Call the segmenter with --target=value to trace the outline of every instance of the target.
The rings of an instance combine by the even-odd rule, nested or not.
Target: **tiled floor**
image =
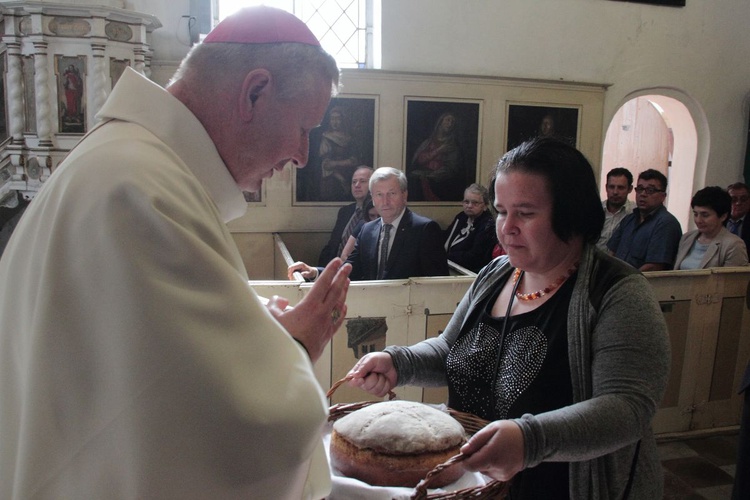
[[[710,436],[679,439],[658,439],[658,447],[664,469],[665,481],[664,500],[730,500],[733,482],[736,471],[737,432],[729,432]]]

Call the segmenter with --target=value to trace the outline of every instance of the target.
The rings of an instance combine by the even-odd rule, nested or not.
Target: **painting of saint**
[[[351,181],[354,171],[361,165],[373,166],[374,153],[375,99],[337,97],[332,99],[321,126],[311,132],[308,165],[303,169],[296,169],[296,201],[317,201],[336,202],[351,201]]]
[[[408,179],[409,201],[425,201],[434,202],[462,200],[465,187],[476,181],[477,144],[479,117],[479,105],[474,103],[437,102],[431,101],[409,101],[407,111],[407,136],[406,171]]]
[[[85,68],[82,58],[74,57],[56,56],[59,103],[59,127],[61,133],[85,133],[86,129],[85,122],[84,96],[85,88],[84,80]]]
[[[577,145],[579,108],[573,108],[527,105],[512,105],[508,107],[507,151],[527,140],[539,136],[547,136],[554,137],[576,147]]]

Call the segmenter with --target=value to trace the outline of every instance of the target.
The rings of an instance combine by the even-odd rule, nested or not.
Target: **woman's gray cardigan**
[[[537,415],[526,414],[514,421],[521,426],[525,441],[524,467],[533,467],[543,461],[570,461],[570,499],[610,500],[621,499],[627,484],[637,444],[641,440],[634,479],[628,498],[638,500],[662,500],[663,475],[650,423],[666,387],[670,360],[669,343],[665,321],[650,284],[638,271],[587,244],[584,250],[568,311],[568,350],[574,401],[571,406]],[[506,257],[499,257],[483,269],[460,303],[442,335],[409,347],[388,347],[398,374],[398,385],[438,386],[446,384],[445,359],[469,314],[497,287],[502,278],[512,270]]]

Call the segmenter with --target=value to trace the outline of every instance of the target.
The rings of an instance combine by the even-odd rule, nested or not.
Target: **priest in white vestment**
[[[320,438],[328,407],[311,367],[344,319],[349,267],[336,260],[297,307],[285,310],[286,300],[275,298],[265,306],[250,288],[241,256],[225,223],[244,214],[247,206],[241,191],[258,191],[263,179],[290,162],[301,167],[307,160],[307,134],[320,123],[338,79],[337,66],[301,21],[275,8],[248,8],[226,19],[186,58],[166,91],[131,69],[124,74],[98,115],[101,123],[84,138],[46,182],[23,216],[0,261],[0,499],[147,499],[320,498],[328,494],[331,478]]]

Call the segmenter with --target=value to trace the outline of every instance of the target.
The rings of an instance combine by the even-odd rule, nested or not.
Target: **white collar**
[[[168,146],[187,166],[198,179],[216,205],[225,222],[244,216],[247,209],[247,204],[242,193],[218,153],[206,130],[192,112],[181,102],[164,89],[131,68],[126,68],[109,97],[97,115],[98,119],[115,119],[137,124],[147,129]]]
[[[402,211],[399,216],[398,216],[390,223],[394,231],[397,230],[400,223],[406,211],[406,206]],[[386,224],[381,217],[381,221],[382,225]]]

